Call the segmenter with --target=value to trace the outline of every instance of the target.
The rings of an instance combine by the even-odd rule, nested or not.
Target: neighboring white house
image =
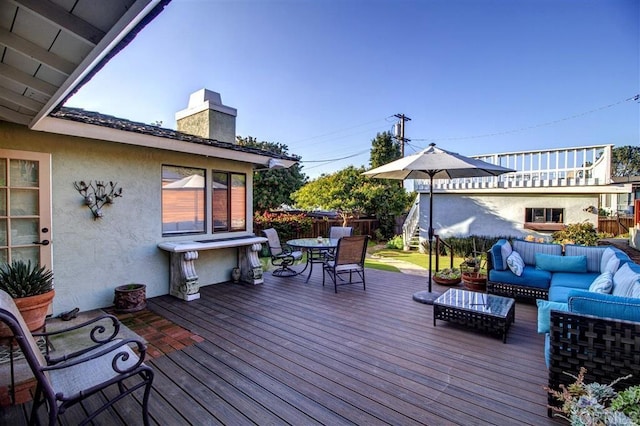
[[[602,207],[600,201],[604,194],[631,194],[631,184],[613,183],[611,172],[612,145],[601,145],[492,154],[471,156],[481,160],[516,170],[516,172],[493,177],[446,180],[434,180],[433,221],[434,232],[441,237],[474,235],[523,237],[531,234],[537,237],[548,238],[551,233],[573,223],[589,222],[598,227],[598,209]],[[426,240],[429,220],[429,181],[416,181],[413,187],[419,194],[415,205],[405,223],[405,238],[419,232],[420,240]]]
[[[65,6],[55,2],[0,2],[1,25],[6,34],[1,43],[0,86],[0,262],[28,258],[53,269],[55,280],[54,315],[78,307],[83,311],[113,305],[114,287],[130,283],[146,283],[148,297],[183,291],[169,286],[186,276],[186,284],[211,284],[230,280],[231,270],[239,264],[255,264],[252,212],[253,171],[257,169],[292,166],[297,159],[235,144],[235,109],[222,104],[219,94],[203,89],[191,95],[185,110],[176,113],[179,132],[79,109],[61,107],[66,99],[81,86],[167,5],[167,0],[78,0]],[[259,283],[259,271],[244,268],[245,277]],[[108,194],[113,203],[102,204]],[[190,241],[207,241],[195,244],[183,244]]]

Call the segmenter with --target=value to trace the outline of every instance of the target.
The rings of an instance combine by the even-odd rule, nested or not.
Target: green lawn
[[[376,249],[372,246],[368,252],[375,257],[366,259],[365,264],[367,268],[396,272],[400,272],[396,267],[384,262],[384,258],[398,260],[411,263],[426,269],[428,268],[428,254],[420,253],[416,250],[412,251],[405,251],[398,249],[387,249],[389,248]],[[450,258],[440,256],[440,269],[450,268]],[[270,258],[260,258],[264,270],[266,271],[274,269],[270,262]],[[458,267],[464,258],[454,257],[454,267]],[[437,258],[432,254],[432,266],[434,273],[436,270],[435,262]],[[305,257],[296,264],[302,264],[306,261]],[[383,259],[375,258],[379,257]]]
[[[421,253],[416,250],[412,251],[405,251],[398,249],[392,249],[384,248],[370,253],[374,256],[376,256],[408,262],[424,268],[425,270],[428,269],[428,254]],[[440,256],[440,269],[448,268],[451,266],[449,257]],[[454,267],[458,267],[464,258],[454,257]],[[432,254],[432,270],[435,272],[436,256]]]

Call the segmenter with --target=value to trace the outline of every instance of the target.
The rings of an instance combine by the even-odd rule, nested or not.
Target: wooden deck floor
[[[413,302],[413,292],[427,288],[424,277],[368,269],[366,293],[360,284],[341,288],[335,295],[332,286],[322,287],[319,270],[306,284],[303,277],[277,278],[267,274],[264,285],[253,286],[226,284],[201,287],[202,299],[186,303],[167,295],[151,299],[147,303],[150,310],[203,337],[204,341],[148,361],[156,373],[150,408],[153,423],[162,425],[205,424],[242,425],[246,424],[341,425],[345,424],[512,425],[546,425],[559,423],[547,418],[545,385],[548,378],[543,356],[543,336],[536,334],[536,307],[522,303],[516,306],[516,320],[509,333],[506,344],[498,337],[480,333],[440,321],[433,327],[432,306]],[[140,424],[139,405],[134,398],[117,402],[116,409],[101,415],[98,424]],[[10,424],[22,424],[30,403],[4,411],[0,419]],[[75,424],[83,407],[75,407],[63,416],[61,424]]]

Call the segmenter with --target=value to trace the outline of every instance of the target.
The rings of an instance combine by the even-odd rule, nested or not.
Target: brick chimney
[[[236,143],[236,122],[237,110],[222,104],[221,97],[219,93],[204,89],[202,89],[190,95],[188,107],[185,109],[176,113],[177,130],[186,133],[205,138],[232,143]]]

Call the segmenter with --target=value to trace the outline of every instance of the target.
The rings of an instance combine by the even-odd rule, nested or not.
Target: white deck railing
[[[501,153],[477,155],[471,157],[487,162],[516,170],[515,172],[493,177],[484,177],[457,179],[442,179],[434,180],[434,189],[478,189],[497,188],[556,187],[602,185],[611,184],[611,162],[613,145],[591,146]],[[421,192],[429,190],[429,180],[415,180],[414,189]]]

